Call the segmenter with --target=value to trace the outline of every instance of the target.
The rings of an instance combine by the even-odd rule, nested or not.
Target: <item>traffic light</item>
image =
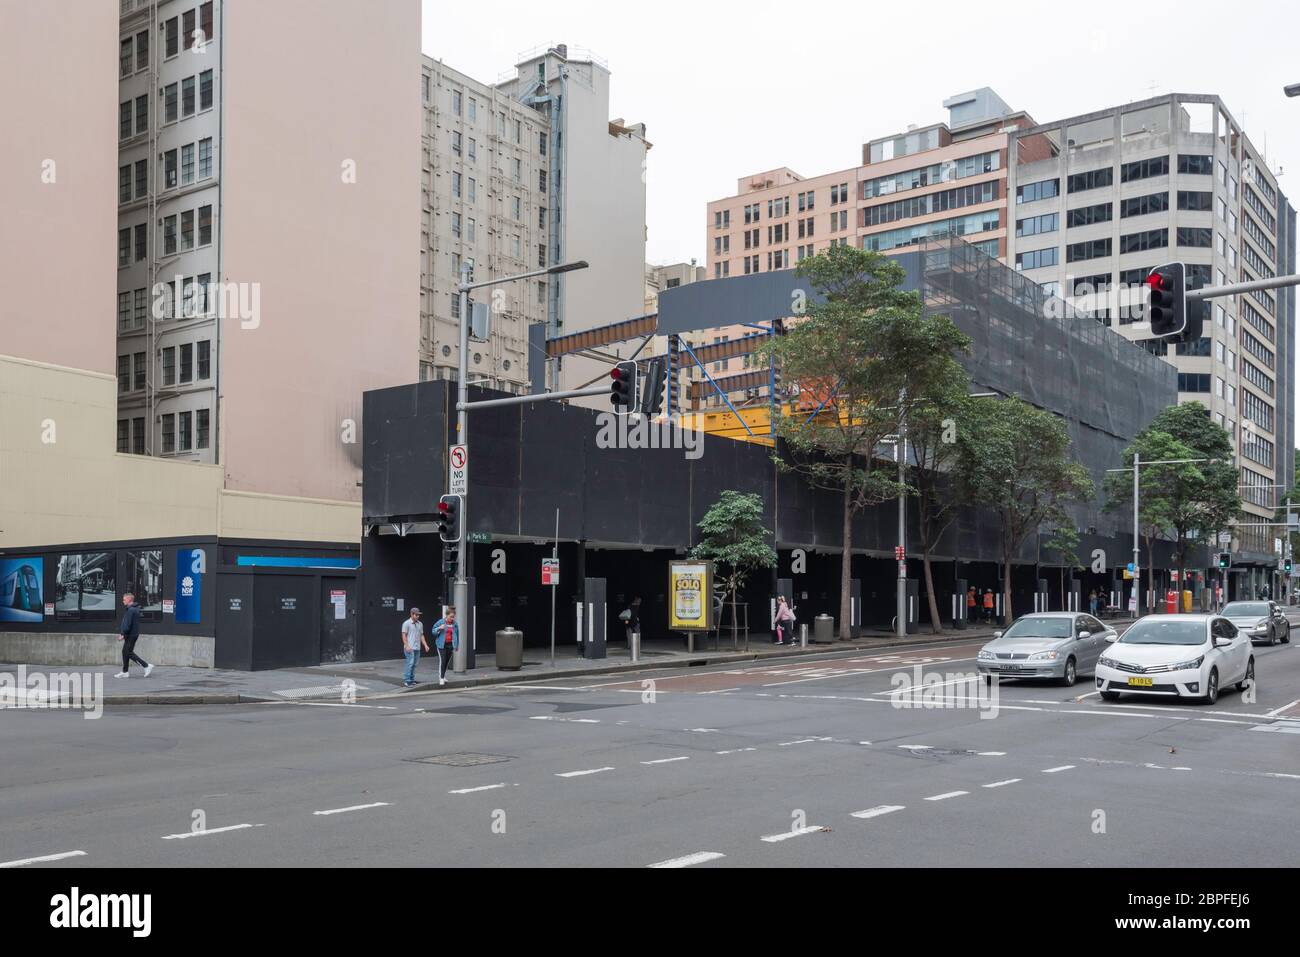
[[[1231,562],[1231,557],[1230,553],[1219,553],[1218,566],[1221,569],[1226,569],[1230,568]]]
[[[438,504],[437,525],[441,540],[446,543],[456,543],[460,541],[462,532],[460,522],[462,496],[458,494],[442,495]]]
[[[1188,331],[1186,293],[1186,265],[1180,262],[1163,265],[1153,269],[1146,280],[1150,293],[1146,316],[1150,324],[1152,335],[1156,337],[1176,337],[1184,340]]]
[[[1289,576],[1292,572],[1293,568],[1293,564],[1292,559],[1288,558],[1284,560],[1283,567],[1284,572]]]
[[[636,410],[636,384],[637,372],[636,363],[632,361],[625,361],[617,364],[611,371],[610,375],[612,380],[611,391],[611,402],[617,415],[627,414]]]
[[[681,366],[680,357],[680,336],[671,334],[668,338],[668,354],[667,387],[666,393],[668,405],[668,412],[670,419],[675,411],[679,412],[677,398],[674,391],[679,381],[679,370]]]
[[[653,417],[658,415],[662,408],[664,397],[664,384],[667,361],[665,357],[660,356],[650,360],[645,377],[641,399],[641,410],[646,416]]]

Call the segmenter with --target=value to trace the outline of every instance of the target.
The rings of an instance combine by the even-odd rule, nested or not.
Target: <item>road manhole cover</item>
[[[454,753],[450,754],[408,759],[406,759],[414,763],[423,763],[457,767],[462,767],[484,765],[500,763],[512,760],[510,756],[470,753]]]

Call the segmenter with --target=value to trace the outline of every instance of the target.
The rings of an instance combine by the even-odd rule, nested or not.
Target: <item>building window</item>
[[[178,84],[172,83],[164,87],[164,123],[173,123],[177,121],[178,117]]]
[[[162,415],[162,453],[171,453],[175,451],[175,415],[169,413]]]
[[[134,243],[134,258],[137,262],[145,259],[147,255],[147,239],[148,231],[146,223],[142,223],[135,226]]]
[[[205,138],[199,141],[199,168],[198,175],[199,179],[205,179],[212,175],[212,138]]]
[[[1054,232],[1058,230],[1059,217],[1057,213],[1051,213],[1025,219],[1018,220],[1016,224],[1016,237],[1025,237]]]
[[[462,178],[460,172],[453,172],[451,178],[451,191],[453,197],[458,198],[462,197]]]
[[[180,423],[180,451],[189,451],[192,447],[192,413],[188,411],[180,413],[179,417]]]
[[[453,154],[460,156],[462,152],[462,135],[460,131],[452,131],[451,136],[451,147]]]
[[[1203,211],[1211,211],[1213,207],[1213,194],[1209,192],[1183,191],[1178,191],[1177,203],[1178,210]]]
[[[131,166],[129,164],[119,168],[119,204],[123,204],[129,202],[131,198],[131,187],[132,183],[131,174]]]
[[[130,446],[130,419],[118,420],[117,427],[117,437],[116,452],[125,454],[129,452]]]
[[[477,194],[477,186],[475,178],[472,177],[468,178],[467,191],[467,198],[470,203],[476,202]]]
[[[132,358],[133,374],[133,391],[139,391],[144,389],[146,384],[146,368],[145,361],[146,357],[144,352],[134,353]]]
[[[130,386],[130,356],[126,355],[118,355],[117,363],[118,390],[121,395],[131,391]]]
[[[207,110],[213,106],[213,70],[208,70],[203,72],[199,76],[199,86],[200,90],[199,101],[199,110]]]
[[[128,101],[119,104],[119,140],[127,140],[132,134],[131,103]]]
[[[180,345],[180,372],[179,381],[183,384],[192,382],[193,378],[193,345],[188,343]]]
[[[522,221],[522,199],[518,196],[511,196],[511,217],[516,221]]]
[[[199,409],[196,413],[196,418],[197,424],[195,449],[207,449],[209,446],[209,418],[210,414],[208,409]]]
[[[162,350],[162,385],[167,386],[174,385],[176,380],[175,351],[175,347],[167,347]]]
[[[452,112],[459,117],[462,113],[462,92],[458,90],[453,90],[451,94]]]
[[[149,35],[148,31],[141,31],[136,34],[135,39],[135,51],[136,61],[135,66],[137,71],[145,69],[149,64]]]
[[[1180,154],[1178,158],[1178,170],[1179,174],[1198,175],[1212,175],[1213,169],[1213,160],[1211,156],[1205,155],[1190,155]]]
[[[135,131],[136,135],[146,132],[149,128],[149,112],[148,93],[135,98]]]
[[[147,160],[142,160],[135,161],[134,172],[134,183],[135,199],[146,197],[148,189],[148,169]]]
[[[1180,373],[1178,375],[1178,391],[1192,393],[1210,393],[1211,377],[1208,373]]]
[[[1018,187],[1016,200],[1017,204],[1026,203],[1059,196],[1059,180],[1053,179],[1023,185]]]
[[[120,77],[127,77],[132,73],[133,53],[133,40],[130,36],[120,41]]]
[[[462,218],[460,213],[452,213],[451,224],[452,236],[459,238],[462,234]]]
[[[1130,253],[1159,248],[1164,248],[1168,246],[1168,229],[1158,229],[1135,233],[1121,236],[1120,247],[1121,254]]]
[[[1067,212],[1067,227],[1077,227],[1112,221],[1112,203],[1101,204],[1073,209]]]
[[[547,193],[547,179],[546,170],[543,169],[538,172],[538,191],[542,193]]]
[[[119,330],[125,330],[129,329],[131,318],[130,292],[122,292],[118,294],[118,326]]]
[[[1142,179],[1168,175],[1169,171],[1169,163],[1168,156],[1159,156],[1123,164],[1121,168],[1121,182],[1128,182]]]
[[[164,255],[170,255],[175,253],[177,249],[177,215],[171,215],[164,218],[163,223],[163,249]]]
[[[206,246],[212,243],[212,205],[205,205],[200,207],[198,213],[199,233],[198,246]]]
[[[210,340],[203,340],[198,342],[197,347],[197,379],[202,380],[208,380],[211,376],[211,345]]]
[[[1127,198],[1121,201],[1121,217],[1125,218],[1169,211],[1169,198],[1168,193],[1157,193],[1143,196]]]
[[[145,437],[144,418],[138,417],[132,419],[132,450],[133,454],[141,455],[145,454]]]
[[[143,328],[145,324],[148,299],[148,290],[144,288],[134,290],[133,299],[133,328],[138,329]]]
[[[1181,246],[1207,248],[1212,247],[1213,237],[1213,231],[1209,228],[1201,228],[1179,227],[1177,231],[1177,244]]]
[[[194,182],[195,165],[194,164],[194,144],[187,144],[181,148],[181,181],[182,185],[188,185]]]
[[[475,122],[477,118],[477,101],[471,97],[468,103],[468,115],[467,117],[470,122]]]
[[[174,189],[178,184],[177,174],[178,172],[177,160],[178,161],[177,151],[173,149],[164,152],[164,189]]]
[[[1017,270],[1041,268],[1058,265],[1058,251],[1056,247],[1049,247],[1045,248],[1016,254],[1016,266]]]
[[[165,44],[165,58],[171,58],[176,56],[180,53],[179,22],[179,17],[173,17],[164,23]]]
[[[192,116],[195,112],[195,77],[187,77],[182,80],[181,87],[181,99],[182,103],[181,110],[182,116],[187,117]]]
[[[1110,256],[1112,251],[1112,243],[1110,238],[1106,238],[1067,245],[1067,262],[1082,261]]]
[[[1108,167],[1071,175],[1068,180],[1068,193],[1081,192],[1099,188],[1108,187],[1113,184],[1113,168]]]

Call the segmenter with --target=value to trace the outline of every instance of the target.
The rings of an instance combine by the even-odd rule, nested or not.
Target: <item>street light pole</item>
[[[459,283],[459,340],[457,406],[457,443],[468,446],[468,388],[469,294],[472,290],[547,275],[553,275],[588,268],[588,263],[580,261],[475,283],[471,282],[473,261],[469,259],[462,259]],[[462,498],[460,513],[460,527],[461,535],[457,548],[458,560],[452,603],[460,620],[469,624],[467,563],[468,557],[468,474],[466,492]],[[459,674],[467,671],[468,643],[474,636],[467,634],[462,636],[461,648],[453,654],[453,671]]]
[[[1142,611],[1140,551],[1139,505],[1140,493],[1140,470],[1141,464],[1140,453],[1135,452],[1133,467],[1134,478],[1133,491],[1133,564],[1134,568],[1133,581],[1135,608],[1135,615],[1140,618]]]
[[[907,494],[904,486],[906,470],[906,422],[905,413],[900,417],[898,441],[895,446],[898,465],[898,480],[900,487],[898,498],[898,526],[897,535],[900,551],[897,562],[896,627],[896,637],[905,638],[907,633],[907,575],[906,552],[906,506]],[[905,407],[905,393],[900,402],[900,411]]]

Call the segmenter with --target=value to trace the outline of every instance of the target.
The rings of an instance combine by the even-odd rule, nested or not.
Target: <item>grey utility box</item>
[[[523,662],[523,633],[511,627],[495,632],[495,648],[496,662],[498,670],[521,670]]]
[[[814,635],[813,639],[814,643],[832,643],[834,640],[834,619],[829,615],[823,614],[816,617],[814,623]]]

